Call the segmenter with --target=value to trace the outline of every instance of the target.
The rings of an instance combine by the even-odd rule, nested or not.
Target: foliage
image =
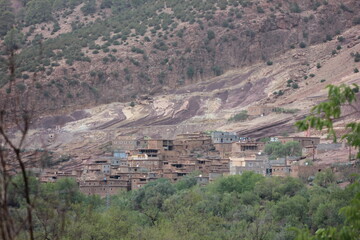
[[[0,0],[0,37],[4,36],[11,28],[15,22],[15,17],[14,15],[10,4],[9,1],[5,0]]]
[[[356,84],[349,86],[343,84],[339,86],[329,85],[327,86],[328,92],[328,100],[319,104],[312,108],[310,115],[303,120],[296,122],[296,125],[299,129],[304,131],[310,128],[314,128],[318,130],[323,130],[321,129],[326,128],[329,136],[336,142],[338,137],[333,127],[334,121],[339,118],[344,116],[341,115],[343,106],[350,106],[354,111],[353,113],[347,114],[349,116],[359,111],[353,104],[357,101],[356,94],[359,90],[359,86]],[[346,126],[349,132],[341,137],[341,139],[346,139],[348,143],[352,146],[356,148],[360,147],[360,122],[349,122]],[[357,156],[360,157],[360,151]]]
[[[357,209],[359,205],[359,187],[354,184],[343,189],[334,185],[326,188],[318,185],[308,189],[299,179],[274,177],[266,178],[251,171],[243,174],[220,178],[206,186],[198,186],[196,179],[197,173],[191,174],[174,184],[165,179],[160,179],[149,183],[140,189],[129,192],[123,192],[110,197],[110,204],[106,207],[105,201],[95,196],[86,196],[80,193],[74,180],[68,179],[62,179],[54,183],[41,184],[32,176],[30,183],[32,196],[36,196],[35,209],[36,236],[46,239],[163,239],[205,239],[294,239],[294,233],[289,229],[307,227],[314,232],[321,227],[329,227],[339,229],[345,227],[358,234],[359,217]],[[21,211],[23,207],[23,195],[15,188],[10,191],[9,197],[14,212]],[[341,213],[348,216],[346,222],[338,212],[342,208]],[[14,178],[20,185],[22,179]]]
[[[296,113],[300,111],[300,109],[289,109],[277,107],[275,108],[273,108],[272,111],[278,113],[292,114]]]
[[[241,111],[242,112],[236,114],[228,119],[228,121],[239,122],[239,121],[243,121],[247,120],[248,116],[248,114],[246,110],[245,110]]]
[[[301,156],[302,149],[300,143],[295,141],[290,141],[283,144],[280,142],[271,142],[265,145],[265,149],[264,152],[271,157],[270,158],[270,159],[274,159],[282,157],[293,156]]]
[[[52,6],[50,1],[48,0],[32,0],[27,4],[26,9],[25,22],[29,25],[48,21],[52,19]]]

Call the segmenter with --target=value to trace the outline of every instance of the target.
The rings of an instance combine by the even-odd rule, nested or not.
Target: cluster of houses
[[[89,195],[97,194],[103,197],[117,193],[121,190],[127,191],[140,188],[149,182],[161,178],[166,178],[174,182],[189,174],[195,174],[199,184],[205,184],[221,176],[228,175],[241,174],[245,171],[253,171],[263,175],[299,177],[304,171],[311,175],[325,167],[321,166],[312,167],[295,164],[301,157],[271,160],[263,153],[266,143],[239,136],[235,133],[217,131],[210,134],[202,132],[178,135],[173,139],[160,139],[138,138],[130,136],[122,136],[112,141],[112,151],[107,153],[102,156],[87,160],[83,163],[80,170],[69,172],[43,171],[40,179],[45,182],[54,181],[63,177],[73,177],[77,179],[81,192]],[[281,137],[272,139],[269,141],[280,141],[284,143],[291,141],[298,141],[303,148],[305,154],[311,155],[320,143],[320,139],[316,137]]]

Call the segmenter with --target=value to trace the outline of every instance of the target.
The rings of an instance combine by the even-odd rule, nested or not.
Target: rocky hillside
[[[311,46],[305,49],[298,48],[290,50],[278,57],[274,57],[272,65],[260,62],[251,66],[229,71],[220,76],[201,82],[192,84],[152,96],[144,95],[131,102],[105,104],[61,114],[45,116],[39,119],[34,123],[28,139],[27,148],[32,149],[44,148],[65,155],[72,156],[71,167],[83,160],[112,148],[110,143],[119,136],[129,135],[138,136],[148,136],[154,138],[168,138],[172,139],[178,134],[189,132],[219,130],[238,132],[242,136],[258,138],[269,136],[290,134],[296,131],[293,127],[294,122],[308,113],[311,107],[326,99],[327,92],[325,88],[327,84],[354,83],[360,83],[360,73],[355,70],[360,68],[360,63],[356,61],[356,52],[360,52],[360,27],[356,26],[347,30],[341,35],[343,40],[339,41],[338,36],[332,40]],[[254,117],[241,121],[230,121],[238,114],[254,105],[267,105],[281,108],[281,112],[274,112],[262,117]],[[346,121],[341,120],[335,125],[336,130],[342,132]],[[326,134],[319,132],[311,132],[311,135],[326,138]]]
[[[236,0],[206,1],[198,0],[186,1],[168,0],[162,1],[128,0],[76,0],[72,1],[50,0],[12,1],[11,5],[1,0],[1,34],[4,38],[2,50],[0,82],[1,95],[35,91],[41,111],[55,113],[61,109],[66,111],[113,102],[135,101],[165,93],[173,94],[181,92],[184,86],[194,86],[215,76],[225,79],[234,71],[241,72],[248,76],[263,70],[272,71],[281,64],[277,59],[285,54],[297,54],[285,64],[295,64],[295,59],[301,62],[304,73],[291,74],[287,72],[284,78],[291,78],[295,82],[301,80],[309,69],[320,61],[318,56],[309,57],[313,45],[333,43],[332,49],[322,55],[335,55],[350,41],[342,36],[344,32],[360,23],[360,2],[355,0],[340,1],[332,0],[305,0],[294,2],[282,0]],[[7,55],[14,44],[8,44],[12,36],[18,48],[16,59],[16,84],[9,85],[7,72]],[[265,88],[277,89],[272,78],[267,78],[258,84]],[[213,90],[227,86],[232,89],[232,82],[215,80]],[[257,88],[253,93],[257,100],[272,92],[264,93]],[[247,77],[240,77],[236,84],[250,84]],[[230,107],[246,106],[240,99]],[[7,33],[13,23],[17,28]],[[255,70],[244,73],[252,65]],[[225,98],[226,93],[222,93],[221,98]]]

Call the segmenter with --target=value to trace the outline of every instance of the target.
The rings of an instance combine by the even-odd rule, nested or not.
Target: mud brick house
[[[108,195],[112,195],[116,194],[120,191],[126,191],[130,190],[130,184],[128,180],[116,179],[110,179],[104,178],[102,179],[88,179],[84,181],[80,181],[79,183],[79,187],[81,192],[87,195],[95,195],[93,194],[100,195],[101,197],[105,197]]]
[[[250,106],[247,111],[248,115],[251,116],[263,116],[267,115],[271,113],[275,107],[271,106]]]
[[[332,165],[330,164],[320,164],[316,165],[301,165],[303,166],[297,165],[292,165],[291,168],[291,172],[290,176],[304,179],[308,179],[310,176],[314,176],[319,172],[321,172],[328,168],[332,169]]]
[[[232,150],[232,143],[215,143],[213,144],[215,148],[218,152],[219,152],[221,157],[224,158],[229,158],[231,156]]]
[[[279,141],[283,143],[283,144],[287,142],[294,141],[296,141],[300,143],[303,148],[309,146],[318,145],[320,142],[320,138],[318,137],[279,137]]]
[[[263,151],[265,147],[265,143],[261,142],[246,141],[244,142],[238,142],[232,143],[232,156],[244,156],[244,154],[253,154],[258,153]]]
[[[231,175],[240,174],[240,175],[245,171],[252,171],[256,173],[261,174],[265,176],[267,174],[267,170],[271,167],[270,166],[268,162],[268,158],[266,156],[262,156],[255,154],[253,154],[249,156],[239,157],[230,157],[230,173]]]
[[[147,171],[159,170],[162,166],[162,158],[160,154],[158,149],[140,149],[132,151],[128,159],[129,166],[134,167],[140,167],[146,170]]]
[[[211,133],[211,137],[213,144],[222,143],[230,143],[235,142],[239,140],[239,138],[236,133],[228,132],[224,132],[216,131]]]
[[[112,148],[115,150],[120,150],[124,151],[129,150],[134,150],[139,146],[140,142],[141,141],[137,138],[133,136],[116,136],[112,141]]]

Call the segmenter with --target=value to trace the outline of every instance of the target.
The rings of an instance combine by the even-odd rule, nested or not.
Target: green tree
[[[96,11],[96,1],[94,0],[87,0],[84,5],[81,9],[82,13],[83,12],[85,16],[90,14],[94,14]]]
[[[269,155],[271,159],[290,156],[301,156],[301,146],[299,142],[293,141],[291,141],[284,144],[280,142],[271,142],[265,145],[265,148],[264,152],[268,155]]]
[[[10,2],[6,0],[0,0],[0,36],[4,36],[11,28],[14,25],[15,21],[15,17],[12,11],[10,4]]]
[[[135,191],[132,198],[133,208],[139,211],[149,218],[152,224],[155,224],[158,219],[160,212],[163,208],[164,203],[165,199],[175,193],[175,187],[166,179],[160,179],[149,183],[137,191]]]
[[[353,84],[350,86],[343,84],[339,86],[331,85],[327,85],[328,93],[328,100],[319,104],[312,108],[310,115],[303,120],[299,121],[295,124],[299,129],[304,131],[310,128],[314,128],[318,130],[323,130],[321,129],[326,128],[329,136],[331,138],[336,142],[338,137],[333,127],[334,121],[338,120],[340,117],[343,118],[354,116],[355,114],[359,113],[360,109],[354,104],[357,100],[357,95],[356,95],[359,91],[359,87],[357,84]],[[341,139],[346,139],[349,144],[350,145],[358,149],[359,149],[360,145],[360,122],[349,122],[346,126],[348,133],[342,136]],[[342,108],[346,106],[353,110],[346,114],[347,115],[342,115]],[[360,150],[357,155],[357,158],[360,158]]]
[[[29,25],[48,21],[52,19],[52,5],[50,1],[48,0],[32,0],[27,4],[26,9],[25,22]]]
[[[335,174],[333,173],[331,169],[327,169],[323,172],[320,172],[316,174],[314,181],[317,185],[324,187],[328,187],[331,184],[335,183],[336,177],[335,179]]]

